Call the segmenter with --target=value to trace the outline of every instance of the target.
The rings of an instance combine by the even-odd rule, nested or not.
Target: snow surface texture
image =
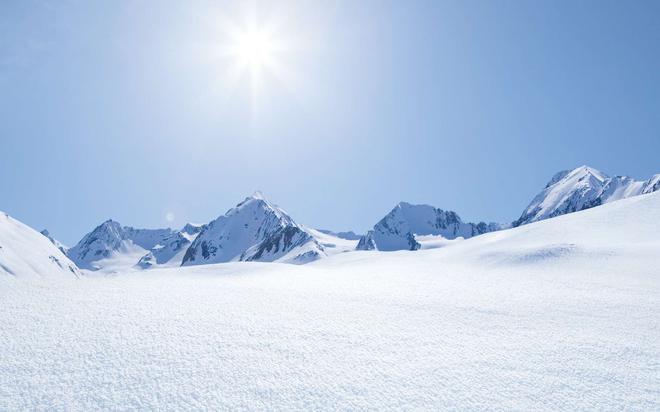
[[[602,172],[587,166],[583,166],[572,170],[568,170],[557,173],[546,186],[544,190],[537,195],[523,213],[519,219],[513,222],[513,226],[517,226],[605,204],[610,202],[643,194],[651,193],[660,189],[660,174],[654,176],[646,181],[636,181],[630,177],[622,176],[609,177]]]
[[[433,250],[343,253],[303,266],[243,262],[141,271],[110,277],[31,281],[8,275],[0,277],[0,410],[513,410],[660,410],[660,193],[653,193],[508,230],[489,233]]]
[[[277,261],[289,263],[307,263],[326,255],[323,246],[303,227],[299,225],[283,210],[267,201],[258,191],[206,226],[185,253],[182,264],[185,266],[236,261],[253,261],[270,262]]]
[[[501,229],[501,225],[493,223],[489,224],[482,222],[476,224],[463,222],[456,212],[443,210],[427,205],[413,205],[402,201],[374,226],[374,229],[370,231],[360,239],[357,246],[357,250],[379,250],[384,251],[407,250],[415,250],[423,248],[418,237],[428,235],[439,236],[445,239],[468,238],[481,234]]]
[[[79,270],[49,238],[0,211],[0,278],[8,276],[35,278],[47,277],[64,278],[71,278],[79,276]]]

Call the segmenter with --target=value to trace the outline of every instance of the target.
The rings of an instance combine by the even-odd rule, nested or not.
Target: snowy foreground
[[[471,410],[660,410],[660,194],[650,194],[516,228],[451,243],[442,248],[409,252],[350,252],[303,266],[268,263],[236,263],[134,272],[111,277],[25,279],[9,276],[0,277],[0,410],[93,410],[98,409],[187,410],[194,409],[327,410],[448,409]]]

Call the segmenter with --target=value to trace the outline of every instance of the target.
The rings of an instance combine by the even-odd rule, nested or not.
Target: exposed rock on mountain
[[[637,181],[627,176],[617,176],[611,177],[596,169],[586,166],[582,166],[571,170],[567,170],[557,173],[544,188],[532,201],[519,218],[511,224],[517,226],[601,205],[609,202],[656,191],[660,188],[660,175],[656,175],[646,181]]]
[[[206,225],[187,251],[183,259],[183,265],[194,265],[234,261],[262,261],[267,262],[276,261],[292,263],[306,263],[325,255],[323,246],[303,227],[299,225],[283,210],[267,201],[258,191],[220,217]]]
[[[484,222],[476,224],[463,222],[456,212],[439,209],[428,205],[413,205],[402,201],[397,206],[375,225],[374,229],[370,231],[360,239],[357,248],[359,250],[381,250],[385,251],[404,250],[417,250],[422,246],[415,236],[422,235],[429,235],[440,236],[446,239],[454,239],[459,237],[466,238],[501,229],[501,225],[493,223],[488,224]]]

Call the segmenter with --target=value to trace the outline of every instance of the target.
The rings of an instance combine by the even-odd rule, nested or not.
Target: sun
[[[252,30],[238,34],[234,48],[234,53],[237,59],[237,63],[241,66],[251,69],[259,69],[270,64],[272,62],[275,51],[275,44],[273,38],[266,31]]]
[[[226,94],[250,105],[250,125],[256,125],[265,107],[272,103],[271,98],[277,93],[286,92],[298,98],[298,87],[302,78],[294,67],[308,49],[307,45],[295,31],[296,27],[286,15],[273,13],[259,19],[256,10],[248,10],[243,17],[234,16],[216,15],[210,20],[217,31],[209,43],[213,45],[207,51],[211,61],[221,63],[225,71],[220,74],[223,88]]]

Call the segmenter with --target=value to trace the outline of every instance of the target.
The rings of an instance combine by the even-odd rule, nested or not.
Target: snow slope
[[[618,176],[610,177],[598,170],[587,166],[582,166],[572,170],[568,170],[557,173],[540,193],[532,200],[519,219],[513,222],[513,227],[593,207],[626,198],[656,191],[660,188],[660,175],[656,175],[646,181],[637,181],[627,176]]]
[[[12,277],[23,278],[74,278],[79,276],[78,268],[45,236],[11,217],[5,213],[0,212],[0,278]]]
[[[352,232],[341,232],[337,233],[326,230],[318,230],[304,226],[303,225],[304,230],[308,233],[323,247],[324,255],[327,256],[331,256],[338,253],[343,253],[355,250],[359,239],[359,237]]]
[[[52,237],[50,233],[47,229],[43,229],[40,233],[44,236],[64,254],[66,255],[68,251],[69,248],[53,237]]]
[[[463,222],[456,212],[443,210],[427,205],[413,205],[402,201],[374,226],[374,229],[370,231],[360,239],[357,246],[357,250],[379,250],[383,251],[406,250],[416,250],[423,247],[418,240],[419,236],[431,235],[446,239],[467,238],[492,231],[502,229],[500,225],[492,223],[488,224],[481,222],[477,224]]]
[[[508,230],[489,233],[433,250],[343,253],[302,266],[245,262],[149,270],[125,276],[34,282],[0,276],[0,410],[559,410],[660,410],[660,193],[652,193]]]

